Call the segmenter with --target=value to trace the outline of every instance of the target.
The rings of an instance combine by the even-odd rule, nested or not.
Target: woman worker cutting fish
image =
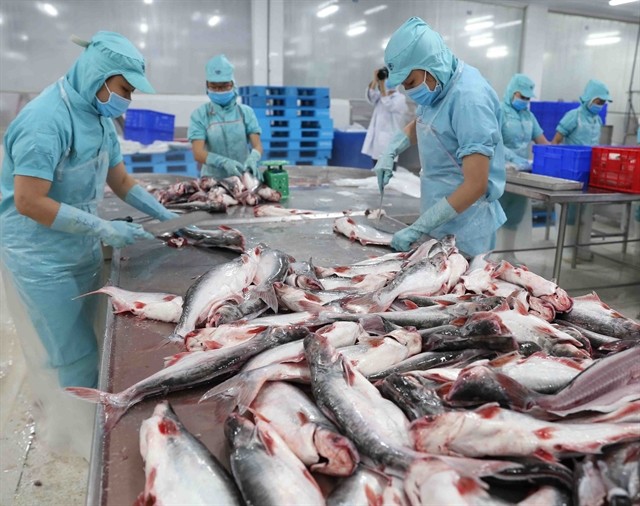
[[[57,441],[61,445],[73,446],[78,438],[74,426],[79,417],[71,414],[66,395],[57,386],[96,386],[98,377],[98,346],[93,327],[94,305],[91,300],[77,297],[98,288],[102,259],[101,242],[116,247],[132,244],[136,239],[154,238],[137,224],[100,219],[97,215],[97,207],[103,196],[105,183],[121,198],[139,210],[160,220],[166,220],[176,216],[161,205],[126,172],[112,119],[127,111],[134,88],[146,93],[155,92],[146,78],[144,58],[128,39],[117,33],[100,31],[88,42],[78,41],[85,49],[70,70],[25,107],[10,125],[4,138],[5,153],[0,184],[2,199],[0,206],[0,256],[4,283],[11,296],[7,298],[28,364],[32,390],[49,423],[50,432],[68,430],[69,442]],[[44,435],[43,427],[39,424],[38,433]]]
[[[500,103],[495,92],[478,70],[455,57],[439,35],[418,17],[411,17],[393,34],[385,50],[385,62],[389,70],[388,87],[403,84],[407,95],[418,104],[417,118],[396,134],[374,168],[381,192],[391,178],[394,158],[417,142],[421,164],[421,215],[413,224],[394,235],[391,245],[396,250],[407,251],[423,233],[438,238],[455,233],[459,249],[474,256],[494,248],[496,231],[507,219],[497,199],[503,194],[505,183],[504,147],[501,134]]]

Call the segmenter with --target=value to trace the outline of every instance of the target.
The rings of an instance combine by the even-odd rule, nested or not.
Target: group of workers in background
[[[106,184],[124,201],[160,221],[175,217],[126,172],[112,119],[126,112],[134,88],[148,94],[155,92],[145,76],[145,61],[128,39],[114,32],[97,32],[68,73],[46,89],[20,112],[8,129],[4,139],[4,160],[1,181],[0,230],[3,277],[15,292],[29,318],[16,322],[21,339],[30,332],[19,327],[27,324],[45,350],[46,365],[55,371],[59,386],[97,386],[98,345],[93,328],[94,313],[90,298],[76,298],[99,287],[102,261],[100,242],[118,248],[151,236],[138,224],[100,219],[96,212]],[[421,216],[413,224],[393,236],[392,248],[406,252],[423,233],[438,237],[455,233],[460,249],[473,256],[493,249],[498,227],[516,227],[522,217],[520,198],[504,196],[506,161],[520,170],[529,168],[529,142],[548,143],[527,105],[533,95],[533,82],[521,74],[513,77],[502,102],[478,70],[455,57],[441,37],[420,18],[412,17],[393,34],[384,52],[388,77],[376,74],[368,90],[368,99],[377,105],[371,122],[379,133],[366,137],[365,150],[376,162],[374,167],[381,192],[392,176],[395,160],[409,146],[417,143],[421,162]],[[237,103],[233,65],[221,54],[206,64],[206,92],[210,101],[192,113],[188,135],[196,160],[202,164],[202,175],[223,178],[249,171],[260,179],[259,163],[262,155],[261,130],[252,108]],[[593,145],[597,143],[601,124],[597,108],[611,98],[604,84],[591,80],[581,98],[582,106],[563,117],[553,142]],[[418,105],[415,119],[405,125],[407,106],[405,94]],[[401,83],[406,94],[396,91]]]

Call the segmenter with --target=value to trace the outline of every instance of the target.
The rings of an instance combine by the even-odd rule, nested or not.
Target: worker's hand
[[[378,181],[378,186],[381,193],[384,189],[384,188],[389,182],[393,174],[393,167],[394,161],[393,157],[389,157],[388,155],[382,155],[378,160],[373,170],[376,173]]]
[[[263,177],[262,173],[259,169],[258,164],[261,157],[260,152],[253,148],[251,152],[245,162],[244,166],[244,170],[249,172],[257,179],[261,182],[263,182]]]
[[[242,172],[244,169],[244,165],[237,161],[233,160],[229,158],[226,158],[217,166],[225,172],[225,177],[231,177],[236,176],[241,177]]]
[[[411,249],[411,245],[415,242],[422,236],[422,232],[413,228],[414,227],[410,226],[406,228],[399,231],[394,234],[391,242],[391,246],[394,250],[399,251],[408,251]]]
[[[161,221],[166,221],[178,217],[178,215],[168,210],[156,200],[156,198],[139,185],[135,184],[129,191],[125,197],[125,202],[148,215],[153,217]]]
[[[104,222],[99,232],[99,236],[102,242],[107,245],[120,248],[134,243],[138,239],[154,239],[153,235],[143,229],[141,225],[122,221],[104,221]]]

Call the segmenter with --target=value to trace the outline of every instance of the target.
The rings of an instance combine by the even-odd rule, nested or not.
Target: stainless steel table
[[[231,224],[245,235],[249,246],[262,242],[283,250],[301,260],[312,258],[317,265],[332,265],[351,262],[371,256],[388,252],[387,248],[362,246],[332,232],[333,219],[347,208],[362,213],[366,208],[378,206],[378,190],[333,187],[332,181],[340,177],[370,177],[372,172],[355,169],[301,167],[290,170],[291,196],[282,205],[324,211],[324,215],[309,220],[298,217],[272,218],[255,218],[251,208],[231,208],[231,216],[226,214],[212,215],[211,224]],[[144,467],[139,451],[139,428],[142,421],[150,416],[160,397],[145,400],[130,409],[108,435],[102,432],[103,409],[98,406],[90,471],[87,504],[106,506],[132,504],[144,487]],[[196,277],[215,265],[236,257],[236,253],[224,250],[207,251],[195,248],[172,249],[157,241],[141,241],[122,250],[116,250],[113,256],[110,283],[132,291],[156,291],[183,294]],[[108,311],[100,376],[100,389],[112,392],[119,392],[160,369],[164,358],[180,351],[177,345],[164,343],[163,339],[172,331],[174,324],[142,320],[126,315],[114,315]],[[172,393],[167,396],[178,415],[189,430],[200,438],[223,463],[228,461],[222,427],[212,419],[210,406],[205,403],[198,405],[197,400],[210,386]],[[414,215],[419,207],[419,200],[390,190],[385,195],[385,208],[397,215]],[[102,203],[100,213],[107,218],[128,215],[141,216],[139,212],[111,196]],[[152,175],[135,175],[142,184],[151,185],[175,182],[180,178]]]
[[[559,204],[561,210],[558,225],[558,235],[554,258],[553,277],[559,284],[561,270],[562,256],[564,247],[567,219],[569,204],[627,204],[629,209],[632,201],[640,201],[640,195],[634,194],[612,192],[589,187],[586,191],[559,191],[547,190],[506,182],[505,192],[523,196],[536,200],[540,200],[550,205]],[[624,227],[625,231],[623,243],[623,252],[625,251],[628,240],[629,216],[631,212],[626,212],[627,222]],[[569,247],[575,248],[579,245],[575,244]]]

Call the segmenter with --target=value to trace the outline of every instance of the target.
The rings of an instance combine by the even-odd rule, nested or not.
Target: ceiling
[[[546,5],[551,11],[588,16],[613,19],[630,22],[640,23],[640,2],[636,2],[615,6],[610,6],[607,0],[537,0],[534,2],[530,0],[498,0],[489,3],[498,3],[510,6],[517,6],[522,7],[533,4]]]

